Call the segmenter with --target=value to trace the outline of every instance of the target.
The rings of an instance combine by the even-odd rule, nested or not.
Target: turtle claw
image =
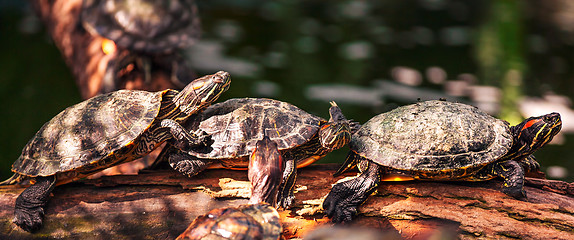
[[[349,194],[353,194],[353,190],[351,190],[345,186],[341,183],[335,185],[324,201],[323,203],[323,207],[327,216],[332,219],[332,222],[337,223],[341,223],[350,222],[357,213],[357,207],[367,199],[359,196],[345,196]]]
[[[519,200],[526,201],[527,199],[527,195],[525,191],[523,189],[519,188],[504,188],[503,187],[502,192],[514,198]]]
[[[277,206],[281,208],[286,209],[294,202],[295,197],[293,192],[291,192],[286,196],[281,196],[278,201]]]
[[[327,217],[331,218],[331,221],[335,223],[343,223],[350,222],[357,212],[357,210],[355,206],[344,206],[344,204],[338,203],[331,198],[332,199],[325,199],[323,206],[325,210]]]
[[[44,209],[41,207],[37,207],[33,208],[16,208],[14,213],[15,215],[13,222],[18,226],[24,230],[29,232],[33,232],[38,230],[42,226],[44,213]]]
[[[359,176],[353,179],[338,183],[333,186],[331,191],[323,202],[323,208],[328,217],[332,218],[332,222],[337,223],[342,223],[351,221],[356,214],[359,206],[365,202],[369,195],[371,195],[376,189],[380,181],[380,174],[379,176],[380,167],[375,164],[369,164],[366,170]]]

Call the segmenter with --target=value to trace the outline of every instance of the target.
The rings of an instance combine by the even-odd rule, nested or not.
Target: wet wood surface
[[[0,186],[0,239],[76,238],[83,239],[108,239],[112,238],[147,239],[173,239],[183,232],[195,217],[215,208],[245,204],[250,194],[246,171],[208,170],[193,178],[187,178],[174,171],[161,170],[144,172],[137,175],[110,176],[63,185],[54,190],[47,208],[44,227],[35,234],[24,232],[12,223],[14,200],[24,188],[17,186]],[[528,178],[526,190],[529,198],[527,202],[513,199],[500,192],[500,181],[474,182],[384,182],[360,209],[360,215],[349,227],[369,227],[407,239],[427,239],[431,237],[471,239],[506,238],[538,239],[548,237],[555,239],[574,239],[574,184],[557,181]],[[317,227],[331,225],[319,206],[335,181],[345,176],[335,178],[331,176],[338,165],[323,165],[315,165],[299,170],[295,205],[293,209],[281,212],[285,238],[303,237]],[[347,177],[355,175],[351,172]]]

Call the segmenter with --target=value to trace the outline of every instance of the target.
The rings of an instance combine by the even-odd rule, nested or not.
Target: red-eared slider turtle
[[[182,87],[194,78],[185,58],[180,55],[179,51],[187,48],[197,41],[201,34],[199,14],[194,0],[83,0],[80,19],[84,28],[93,36],[100,36],[112,41],[117,47],[118,51],[114,51],[115,56],[110,60],[104,76],[102,92],[108,92],[117,89],[123,85],[123,81],[134,80],[128,75],[133,71],[142,73],[146,84],[150,85],[151,73],[159,70],[166,72],[176,86]],[[127,66],[137,67],[133,70]]]
[[[262,203],[260,204],[254,204],[242,205],[235,208],[224,208],[211,210],[207,214],[197,217],[184,232],[176,239],[181,240],[219,239],[240,240],[276,240],[281,238],[282,232],[282,228],[277,210],[268,204]]]
[[[177,49],[183,49],[193,44],[200,36],[200,21],[194,0],[84,0],[82,5],[81,18],[84,27],[93,35],[100,35],[113,41],[118,47],[148,53],[161,53],[172,52]]]
[[[249,201],[250,205],[242,205],[238,207],[215,209],[195,219],[189,227],[177,239],[279,239],[282,233],[282,229],[276,209],[272,206],[276,200],[278,187],[282,179],[282,158],[279,152],[277,144],[264,135],[263,139],[256,142],[255,148],[250,156],[249,165],[249,176],[252,186],[251,190],[252,195]]]
[[[472,106],[442,101],[427,101],[401,107],[374,117],[362,126],[352,137],[350,145],[351,150],[344,164],[336,173],[337,175],[358,164],[361,175],[354,179],[336,184],[323,203],[326,214],[335,222],[345,222],[351,220],[357,209],[377,187],[381,179],[400,177],[404,179],[479,181],[500,177],[505,180],[501,191],[515,198],[522,199],[526,197],[523,187],[525,171],[536,171],[539,166],[532,154],[551,140],[561,130],[561,118],[557,112],[537,117],[532,117],[511,128],[506,121],[494,118]]]
[[[243,98],[239,99],[231,99],[208,108],[200,114],[188,119],[185,128],[204,131],[211,136],[213,143],[208,147],[195,148],[185,153],[175,148],[165,148],[159,159],[168,158],[171,166],[191,176],[195,175],[208,167],[244,170],[248,168],[248,157],[255,146],[256,141],[260,139],[265,135],[276,142],[285,162],[285,170],[282,183],[280,187],[278,200],[279,206],[286,208],[291,204],[294,198],[293,190],[296,176],[296,167],[304,167],[319,159],[328,153],[345,145],[351,140],[350,123],[343,115],[340,108],[333,102],[330,110],[330,121],[326,120],[308,113],[288,103],[270,99],[258,98]]]
[[[32,231],[41,227],[44,208],[50,193],[55,186],[79,179],[114,165],[137,159],[153,150],[163,142],[169,139],[178,146],[185,149],[195,145],[202,145],[204,141],[203,137],[188,132],[180,125],[185,119],[203,109],[217,99],[221,93],[227,90],[230,83],[230,77],[228,73],[221,71],[215,74],[196,79],[180,92],[173,90],[166,90],[158,92],[151,92],[132,90],[122,90],[97,96],[67,108],[45,124],[28,143],[24,148],[21,155],[12,166],[13,176],[0,184],[14,184],[30,179],[35,183],[22,192],[16,201],[14,222],[24,230]]]

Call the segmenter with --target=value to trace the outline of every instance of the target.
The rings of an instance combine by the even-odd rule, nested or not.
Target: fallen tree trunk
[[[146,172],[136,176],[110,176],[60,186],[55,189],[47,208],[44,227],[35,234],[24,232],[12,223],[14,200],[24,188],[15,186],[0,186],[0,239],[64,238],[69,237],[84,239],[134,238],[141,239],[174,239],[198,216],[212,209],[246,203],[249,193],[246,171],[209,170],[193,178],[187,178],[174,171]],[[538,239],[543,238],[574,239],[574,207],[573,184],[553,180],[528,179],[526,189],[529,198],[528,202],[512,199],[499,191],[500,181],[470,183],[466,182],[385,182],[378,190],[360,209],[360,217],[349,225],[373,227],[386,232],[394,232],[406,239],[426,239],[432,236],[463,238],[511,238]],[[337,178],[331,177],[336,165],[316,165],[299,170],[295,207],[291,210],[281,212],[285,238],[300,237],[318,226],[330,224],[319,206]]]
[[[55,44],[61,52],[67,65],[69,66],[73,74],[83,99],[87,99],[99,94],[118,89],[104,89],[104,76],[108,67],[108,63],[118,57],[120,53],[106,55],[102,50],[102,43],[105,39],[101,36],[94,36],[89,33],[82,26],[80,15],[82,7],[82,0],[32,0],[31,2],[34,9],[41,20],[46,27]],[[134,73],[122,79],[121,88],[126,89],[138,89],[152,91],[158,91],[169,88],[176,89],[182,87],[175,84],[170,80],[171,74],[161,71],[153,71],[150,81],[145,81],[143,73]],[[118,52],[123,51],[128,52],[128,50],[118,50]],[[194,76],[194,72],[189,75]]]

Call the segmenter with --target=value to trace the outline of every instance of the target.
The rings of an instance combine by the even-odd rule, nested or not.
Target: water
[[[212,73],[218,70],[230,71],[233,79],[231,89],[221,97],[220,101],[235,97],[269,97],[292,103],[313,114],[328,118],[329,101],[336,100],[347,117],[363,123],[375,115],[398,106],[422,100],[445,98],[451,101],[472,102],[465,90],[467,86],[477,84],[479,70],[473,47],[474,37],[485,7],[474,1],[335,1],[199,1],[203,30],[202,40],[186,52],[199,75]],[[0,56],[0,96],[3,104],[0,137],[0,151],[4,153],[0,163],[0,178],[8,178],[10,165],[19,155],[22,147],[45,122],[67,106],[81,101],[72,77],[57,50],[43,32],[35,31],[33,16],[24,8],[3,6],[0,17],[4,25],[0,26],[2,52]],[[526,30],[530,45],[524,48],[531,67],[525,78],[524,86],[529,95],[538,96],[550,91],[571,97],[572,91],[570,62],[572,51],[564,51],[572,46],[565,43],[561,48],[551,49],[542,47],[548,44],[543,32],[535,28]],[[535,154],[545,170],[552,166],[563,167],[568,173],[558,178],[570,181],[574,180],[574,140],[571,134],[566,134],[561,145],[549,145]],[[322,162],[340,162],[344,160],[348,147],[329,154]],[[543,58],[552,59],[557,65],[555,74],[537,64]],[[551,81],[542,76],[552,75]],[[529,17],[528,22],[537,20]]]

